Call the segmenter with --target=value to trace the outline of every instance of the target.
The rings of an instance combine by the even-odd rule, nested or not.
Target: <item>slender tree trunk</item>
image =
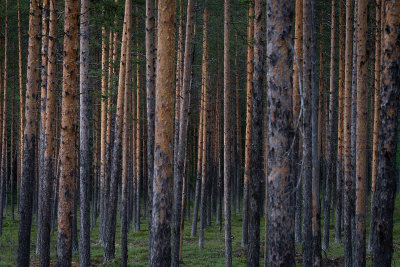
[[[224,153],[224,199],[225,233],[225,266],[227,267],[232,266],[232,251],[231,228],[231,177],[232,179],[231,154],[232,134],[231,115],[232,111],[231,106],[231,102],[230,73],[230,4],[230,0],[224,0],[224,94],[223,98],[224,114],[224,147],[223,145]]]
[[[291,129],[293,124],[291,115],[292,107],[292,90],[287,90],[287,88],[292,88],[292,83],[291,74],[288,70],[292,68],[292,63],[293,57],[290,51],[289,43],[291,38],[292,18],[293,12],[292,1],[280,1],[267,1],[267,4],[267,64],[267,82],[268,94],[267,98],[268,112],[268,166],[267,170],[268,200],[268,266],[280,266],[284,264],[287,266],[295,266],[294,249],[294,218],[293,195],[288,193],[294,191],[294,184],[290,160],[286,155],[291,148],[292,138]],[[283,44],[277,47],[277,43]]]
[[[155,132],[154,165],[153,198],[152,230],[153,232],[153,244],[151,256],[151,260],[152,266],[169,266],[171,263],[171,228],[170,224],[172,209],[172,196],[173,174],[172,166],[173,154],[173,149],[170,145],[173,141],[173,130],[174,111],[172,107],[174,106],[174,71],[175,23],[175,0],[159,0],[158,7],[159,12],[157,61],[156,96]]]
[[[57,13],[56,15],[57,4],[57,0],[50,0],[50,7],[49,35],[48,46],[47,82],[46,103],[46,107],[45,107],[47,115],[44,128],[44,140],[43,175],[43,187],[41,191],[43,197],[41,206],[42,214],[42,221],[40,243],[39,251],[40,255],[40,266],[50,266],[50,249],[51,207],[51,200],[53,196],[53,165],[54,143],[54,134],[53,129],[55,113],[55,100],[56,78],[56,44],[57,22]]]
[[[90,176],[90,149],[89,145],[90,133],[90,115],[89,74],[89,0],[81,0],[80,31],[80,133],[79,138],[80,136],[80,239],[79,254],[80,266],[86,266],[90,265],[90,200],[89,196]]]
[[[383,52],[382,65],[381,90],[380,95],[381,102],[379,119],[380,123],[379,132],[378,157],[379,161],[377,171],[377,175],[373,207],[375,216],[374,220],[372,244],[373,258],[372,266],[376,267],[381,266],[389,266],[392,264],[393,244],[393,220],[394,204],[396,189],[396,166],[397,136],[399,107],[400,79],[399,71],[400,63],[400,47],[399,43],[400,37],[400,1],[384,1],[383,9],[385,10],[386,16],[383,21],[384,34],[382,40],[383,44],[382,49]]]
[[[293,126],[295,131],[294,150],[292,162],[293,162],[292,171],[296,180],[301,181],[301,162],[302,147],[301,144],[301,121],[299,117],[301,110],[301,102],[300,89],[302,78],[303,56],[303,6],[303,0],[296,0],[295,13],[295,29],[294,52],[299,64],[293,64]],[[295,226],[295,244],[301,244],[302,238],[302,202],[301,204],[302,196],[302,187],[297,185],[296,192]]]
[[[263,136],[262,132],[263,126],[263,100],[264,56],[265,18],[264,14],[265,10],[264,0],[255,0],[254,11],[254,65],[253,88],[252,94],[251,137],[250,167],[249,192],[249,225],[248,227],[249,243],[247,266],[258,266],[260,255],[260,221],[262,206],[262,181],[264,177],[263,166],[263,161],[259,159],[263,158]]]
[[[221,106],[222,106],[221,100],[222,94],[222,78],[221,63],[220,42],[217,45],[217,85],[216,108],[216,113],[217,135],[217,180],[218,178],[217,185],[217,215],[216,222],[221,233],[222,229],[222,206],[223,184],[223,176],[222,163],[223,159],[221,159],[223,155],[222,154],[222,148],[221,144],[223,139],[222,134],[222,121],[221,114],[222,110]]]
[[[61,161],[59,190],[58,221],[57,256],[57,265],[62,266],[70,266],[72,257],[72,216],[74,202],[73,198],[74,194],[75,157],[76,123],[76,103],[78,83],[78,71],[79,19],[79,2],[69,2],[65,2],[64,45],[63,80],[61,130],[60,151]]]
[[[30,2],[28,54],[26,96],[26,105],[25,109],[26,119],[26,124],[24,128],[23,157],[22,172],[20,188],[20,215],[18,239],[18,266],[29,266],[30,252],[30,238],[32,218],[33,199],[34,181],[35,159],[36,129],[36,99],[37,89],[39,82],[39,68],[40,38],[37,37],[40,36],[40,1],[34,0]]]
[[[382,32],[382,26],[381,20],[382,6],[383,0],[376,0],[376,21],[375,44],[375,62],[374,97],[374,102],[373,129],[372,133],[373,137],[372,144],[372,159],[371,182],[371,199],[370,222],[370,226],[368,247],[368,251],[371,251],[372,239],[373,235],[374,219],[374,211],[373,207],[376,181],[378,161],[378,142],[379,122],[380,100],[381,74],[381,52],[382,44],[381,40]]]
[[[312,36],[312,16],[311,9],[313,0],[304,0],[303,3],[303,78],[303,104],[304,102],[303,111],[303,152],[303,266],[311,266],[313,257],[313,246],[312,239],[313,241],[312,228],[312,126],[311,122],[312,106],[312,58],[311,54]]]
[[[131,41],[132,37],[128,34],[126,38],[126,71],[124,85],[124,93],[123,116],[122,145],[122,194],[121,198],[122,202],[121,215],[121,266],[128,267],[128,241],[127,236],[128,228],[128,130],[129,126],[128,124],[129,100],[131,76],[131,52],[130,54],[131,46]],[[131,11],[126,19],[126,24],[127,32],[130,33],[132,25]],[[133,194],[136,192],[132,192]]]
[[[367,18],[367,1],[363,0],[358,0],[358,22],[357,26],[358,32],[357,57],[357,117],[356,140],[356,208],[355,215],[356,221],[355,258],[354,266],[361,267],[366,265],[365,229],[366,217],[366,203],[367,177],[367,155],[366,151],[367,135],[367,113],[368,97],[367,93],[368,89],[367,80],[367,54],[366,50]]]
[[[332,190],[336,190],[332,187],[334,168],[333,170],[334,151],[333,144],[332,140],[334,132],[335,102],[334,100],[335,96],[335,26],[336,22],[335,9],[336,1],[332,0],[331,23],[330,63],[330,74],[329,97],[328,127],[327,140],[328,138],[327,147],[327,169],[325,182],[324,213],[324,224],[322,246],[322,250],[329,251],[329,234],[331,202],[331,196]]]
[[[345,42],[345,38],[344,29],[345,25],[344,10],[344,5],[343,1],[339,1],[339,73],[338,106],[338,136],[337,147],[336,178],[336,195],[335,224],[335,243],[339,245],[342,241],[341,232],[342,232],[343,210],[344,203],[343,202],[343,98],[345,66],[344,67]]]
[[[147,155],[148,201],[148,233],[149,243],[149,266],[151,266],[151,256],[150,254],[152,250],[152,213],[153,191],[154,167],[154,141],[155,137],[154,133],[155,131],[154,124],[155,102],[155,62],[154,64],[155,55],[154,24],[155,24],[153,8],[154,6],[154,0],[146,0],[146,41],[145,39],[146,47],[146,90],[147,98],[146,102],[147,106]]]
[[[19,0],[17,0],[18,32],[18,63],[19,97],[19,148],[18,167],[19,169],[17,181],[17,196],[18,202],[17,207],[17,211],[19,214],[20,200],[20,187],[22,180],[22,173],[23,155],[23,151],[24,121],[24,99],[23,92],[22,59],[21,36],[21,29],[20,8],[20,4]]]
[[[141,105],[141,95],[140,72],[140,67],[139,60],[140,62],[139,47],[139,41],[137,37],[136,44],[136,86],[137,92],[136,103],[137,107],[136,116],[136,132],[137,130],[136,137],[136,190],[135,195],[136,193],[135,200],[136,200],[134,222],[134,231],[139,233],[140,229],[140,186],[142,178],[141,150],[142,134],[142,130]],[[140,31],[139,30],[139,20],[136,16],[136,32]],[[136,4],[136,13],[138,13],[138,7]]]
[[[244,171],[243,194],[243,213],[242,220],[243,218],[242,227],[242,247],[247,247],[248,243],[248,224],[249,218],[248,214],[249,210],[249,192],[250,170],[251,145],[252,123],[252,114],[253,80],[254,62],[253,64],[254,54],[253,42],[254,34],[254,2],[250,1],[248,5],[248,16],[247,39],[247,67],[246,90],[246,97],[247,101],[246,106],[246,128],[245,151],[245,167]]]
[[[124,104],[125,84],[126,55],[127,51],[126,49],[127,39],[130,34],[128,24],[129,23],[132,10],[131,5],[131,0],[126,0],[125,5],[124,24],[122,38],[121,55],[119,72],[118,87],[117,107],[115,121],[114,143],[112,152],[111,161],[110,186],[110,195],[108,200],[109,204],[105,218],[108,223],[107,223],[105,231],[105,242],[104,257],[103,262],[107,262],[115,257],[115,234],[118,193],[118,187],[120,171],[122,140],[123,104]]]
[[[353,42],[353,1],[349,0],[346,3],[346,37],[345,60],[345,77],[344,100],[343,122],[344,126],[344,136],[343,134],[344,142],[343,152],[344,160],[344,196],[343,200],[344,206],[344,246],[345,266],[352,266],[352,231],[351,227],[353,210],[352,193],[352,169],[351,160],[352,156],[351,151],[351,96],[352,84]]]

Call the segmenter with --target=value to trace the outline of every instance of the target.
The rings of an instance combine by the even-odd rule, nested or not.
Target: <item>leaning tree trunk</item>
[[[35,178],[34,172],[35,168],[35,158],[36,130],[36,98],[39,79],[40,38],[37,37],[40,36],[40,1],[34,0],[30,2],[28,54],[27,69],[26,98],[25,115],[26,123],[24,128],[23,157],[20,191],[19,198],[20,216],[18,238],[18,266],[29,266],[30,252],[30,238],[32,218],[33,198],[33,194]]]
[[[267,2],[267,64],[268,68],[267,73],[267,82],[268,94],[267,98],[268,112],[268,168],[267,173],[268,195],[268,266],[274,267],[284,264],[291,266],[295,266],[294,243],[294,218],[293,195],[288,193],[294,191],[294,180],[291,171],[291,164],[290,160],[287,156],[291,149],[292,137],[292,90],[286,90],[292,88],[292,81],[291,74],[288,70],[292,68],[292,64],[293,56],[291,52],[290,46],[292,26],[292,1],[286,0],[272,0]]]
[[[357,54],[357,117],[356,140],[356,206],[355,217],[356,221],[355,250],[354,266],[366,266],[366,235],[365,231],[366,217],[366,201],[367,179],[367,153],[366,149],[367,141],[367,119],[368,97],[367,70],[368,66],[367,61],[366,40],[367,40],[367,0],[358,0],[358,18],[357,29],[358,33]]]
[[[90,145],[90,114],[89,75],[89,0],[81,0],[80,31],[80,135],[79,133],[80,141],[80,237],[79,256],[80,266],[86,266],[90,265],[90,198],[89,194],[90,190]]]
[[[74,186],[75,164],[76,158],[75,151],[76,129],[76,109],[78,81],[78,60],[79,30],[79,2],[65,2],[64,45],[63,80],[61,123],[60,155],[61,159],[59,190],[58,217],[57,254],[57,266],[70,266],[72,257],[72,226],[74,203]]]
[[[373,207],[375,216],[374,219],[372,253],[373,257],[372,266],[376,267],[381,266],[389,266],[392,264],[393,242],[393,218],[396,183],[396,163],[397,137],[399,106],[400,84],[400,1],[385,1],[382,7],[386,12],[386,17],[384,20],[384,34],[382,40],[383,44],[382,49],[384,52],[382,60],[382,66],[381,89],[380,96],[381,100],[379,120],[381,124],[379,128],[378,162],[377,175]]]
[[[155,131],[154,164],[153,199],[152,224],[153,244],[151,255],[152,266],[170,266],[171,262],[171,230],[172,196],[173,174],[172,166],[173,156],[173,149],[171,145],[173,143],[174,131],[173,127],[174,113],[173,107],[174,103],[174,70],[175,24],[175,0],[159,0],[158,7],[159,13],[157,58],[156,97]]]
[[[265,7],[263,0],[255,0],[254,11],[254,65],[253,88],[252,94],[251,137],[250,168],[249,191],[249,222],[248,233],[249,237],[248,258],[247,262],[248,266],[258,266],[260,258],[260,221],[262,206],[262,181],[264,177],[264,168],[262,159],[263,155],[263,100],[264,60],[264,45],[265,29],[264,25],[265,19],[264,13]]]

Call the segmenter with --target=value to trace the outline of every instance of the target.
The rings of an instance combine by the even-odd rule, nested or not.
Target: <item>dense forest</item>
[[[400,214],[398,201],[400,169],[397,150],[400,134],[398,127],[400,95],[400,0],[76,0],[1,0],[0,5],[0,266],[7,266],[219,266],[314,266],[379,267],[400,266]]]

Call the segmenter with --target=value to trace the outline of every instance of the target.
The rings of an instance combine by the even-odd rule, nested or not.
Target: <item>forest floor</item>
[[[220,232],[214,220],[212,221],[212,225],[205,230],[205,241],[203,250],[198,250],[198,238],[190,237],[191,221],[185,221],[183,249],[183,266],[224,266],[224,230]],[[7,215],[3,223],[3,233],[0,237],[0,266],[16,266],[18,243],[18,220],[11,220],[8,208]],[[147,219],[142,218],[141,223],[141,231],[135,234],[131,229],[128,234],[128,260],[129,266],[147,266],[148,255],[147,248],[148,243],[147,230]],[[241,233],[242,221],[241,214],[232,214],[232,230],[233,266],[246,266],[246,251],[241,248]],[[393,266],[400,267],[400,198],[398,195],[396,199],[394,222],[393,241],[394,247]],[[343,246],[334,244],[334,226],[332,222],[331,226],[330,235],[331,248],[329,252],[323,255],[325,266],[342,266]],[[92,266],[102,265],[103,248],[98,242],[98,223],[91,233],[91,250]],[[31,237],[31,258],[32,266],[39,266],[39,260],[35,253],[36,239],[36,221],[34,218]],[[116,259],[106,265],[108,266],[120,266],[120,226],[118,220],[116,235]],[[260,266],[263,266],[264,250],[264,219],[261,220],[261,245]],[[53,232],[51,240],[51,262],[55,264],[56,248],[56,234]],[[297,266],[301,266],[301,246],[296,246],[296,258]],[[73,253],[73,266],[79,266],[78,253]],[[367,254],[367,266],[371,265],[371,256]],[[369,228],[369,222],[367,225],[367,235]]]

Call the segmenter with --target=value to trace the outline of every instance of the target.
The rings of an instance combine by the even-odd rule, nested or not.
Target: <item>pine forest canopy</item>
[[[400,214],[396,200],[400,179],[400,166],[398,162],[400,81],[400,0],[120,0],[45,0],[17,1],[2,0],[0,7],[0,266],[76,266],[106,265],[137,266],[297,266],[394,266],[400,262]]]

